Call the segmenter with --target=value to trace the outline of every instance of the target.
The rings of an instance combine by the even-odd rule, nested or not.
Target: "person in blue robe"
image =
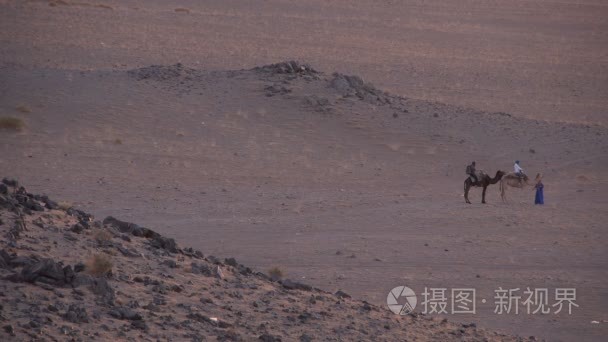
[[[535,198],[535,205],[543,205],[544,203],[544,195],[543,190],[544,186],[542,182],[542,176],[539,172],[536,177],[536,182],[535,187],[536,191]]]

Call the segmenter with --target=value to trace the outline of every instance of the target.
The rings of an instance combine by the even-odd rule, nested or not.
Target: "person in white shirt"
[[[524,177],[524,172],[523,168],[521,168],[519,160],[517,160],[514,165],[514,171],[517,176],[521,178]]]

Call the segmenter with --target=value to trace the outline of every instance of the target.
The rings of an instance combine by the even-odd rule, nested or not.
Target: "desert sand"
[[[473,322],[486,329],[550,340],[601,340],[606,336],[607,264],[606,238],[608,161],[606,70],[606,4],[590,1],[415,2],[286,2],[282,1],[201,3],[193,1],[172,5],[159,1],[134,2],[4,1],[1,5],[0,116],[21,118],[25,126],[19,130],[0,130],[0,175],[18,178],[31,192],[42,193],[103,218],[109,215],[142,225],[209,255],[234,259],[260,272],[279,266],[289,278],[332,292],[342,290],[357,298],[386,309],[386,295],[394,286],[407,285],[420,294],[426,287],[476,287],[479,306],[476,315],[438,315],[452,322]],[[571,315],[494,314],[494,290],[500,288],[577,288],[577,307]],[[508,203],[501,202],[497,185],[489,186],[486,205],[482,205],[480,189],[472,189],[470,206],[463,201],[464,167],[473,159],[485,172],[510,171],[517,158],[529,175],[544,174],[546,205],[533,206],[533,189],[507,189]],[[297,72],[268,64],[299,59]]]

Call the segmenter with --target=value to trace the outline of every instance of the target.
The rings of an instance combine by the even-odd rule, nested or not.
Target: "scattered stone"
[[[73,273],[70,268],[65,270],[60,263],[56,263],[51,259],[44,259],[31,265],[25,266],[22,270],[21,275],[21,279],[26,282],[42,282],[51,285],[57,285],[59,286],[71,283],[73,279]]]
[[[258,339],[261,341],[266,342],[281,342],[282,340],[280,337],[268,334],[261,334]]]
[[[297,282],[291,281],[290,279],[287,279],[280,281],[283,287],[289,290],[294,290],[311,291],[312,289],[313,288],[309,285],[304,284]]]
[[[238,264],[235,258],[226,258],[225,260],[225,264],[233,267],[237,267],[238,265]]]
[[[214,274],[210,267],[204,264],[198,264],[194,262],[191,265],[191,272],[195,274],[201,274],[207,276],[213,276]]]
[[[85,228],[82,224],[78,223],[75,223],[70,229],[70,231],[75,232],[73,233],[80,234],[83,230],[84,232]]]
[[[150,244],[154,247],[166,250],[172,253],[178,253],[177,245],[174,239],[160,236],[156,236],[151,240]]]
[[[335,296],[337,296],[337,297],[342,299],[345,298],[351,298],[351,296],[341,290],[337,290],[339,291],[335,292]]]
[[[254,68],[253,70],[257,71],[275,73],[279,74],[283,74],[304,75],[314,76],[319,73],[307,64],[301,64],[296,61],[288,61]]]
[[[13,187],[15,188],[19,186],[19,182],[17,180],[6,177],[2,179],[2,183],[6,185],[7,186]]]
[[[75,323],[89,323],[89,319],[86,311],[84,307],[78,306],[74,304],[71,304],[68,309],[66,313],[63,315],[64,319],[70,322]]]
[[[164,260],[160,263],[170,268],[176,268],[178,267],[177,263],[173,260]]]
[[[93,293],[98,296],[102,303],[112,306],[114,302],[115,296],[115,292],[114,290],[105,278],[93,278],[91,282],[91,286],[90,288]]]
[[[3,329],[4,331],[12,336],[15,336],[15,334],[13,326],[10,324],[3,326]]]
[[[143,318],[140,314],[134,311],[129,308],[123,307],[119,308],[117,308],[110,311],[109,314],[113,317],[118,319],[127,320],[142,320]]]

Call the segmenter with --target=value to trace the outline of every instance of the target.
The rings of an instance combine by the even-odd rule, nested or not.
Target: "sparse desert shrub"
[[[88,274],[99,277],[104,276],[110,273],[112,269],[113,265],[111,258],[107,255],[103,254],[95,254],[90,257],[85,264],[85,270]]]
[[[59,208],[62,210],[66,211],[72,207],[73,205],[72,203],[65,201],[60,201],[58,204]]]
[[[177,8],[173,11],[180,13],[178,12],[186,13],[190,13],[190,10],[186,8]]]
[[[22,113],[31,113],[31,109],[25,105],[20,105],[16,107],[16,110]]]
[[[122,140],[117,138],[117,139],[114,140],[114,144],[118,145],[122,145],[123,144]]]
[[[277,281],[283,278],[284,274],[284,272],[278,267],[271,267],[273,268],[269,269],[268,274],[272,281]]]
[[[109,241],[113,236],[110,232],[104,229],[97,229],[93,235],[94,239],[100,243]]]
[[[0,117],[0,129],[4,129],[17,131],[21,131],[25,126],[25,125],[22,119],[11,117]]]

